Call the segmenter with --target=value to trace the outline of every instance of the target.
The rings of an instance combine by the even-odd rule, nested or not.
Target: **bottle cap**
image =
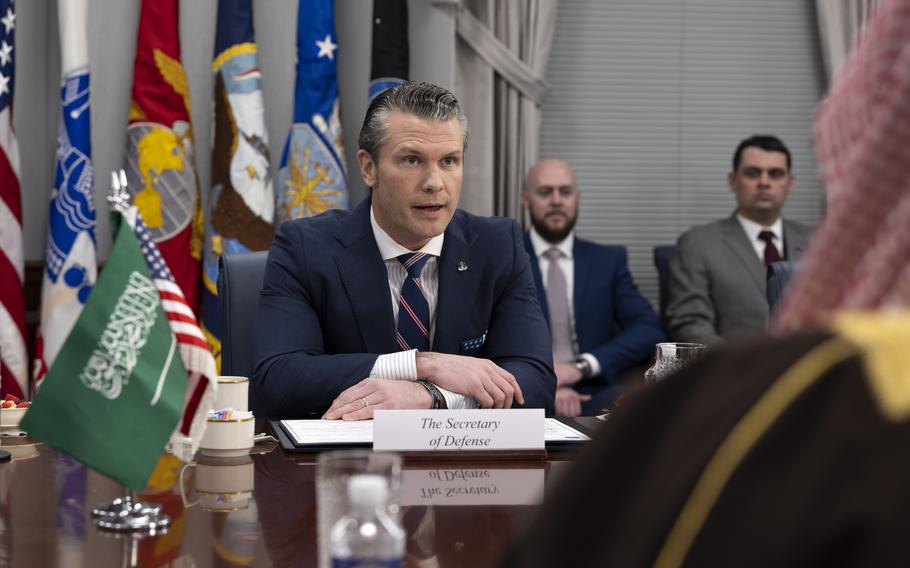
[[[372,474],[361,474],[352,476],[348,482],[348,494],[352,505],[359,507],[377,507],[385,502],[388,494],[388,482],[383,476]]]

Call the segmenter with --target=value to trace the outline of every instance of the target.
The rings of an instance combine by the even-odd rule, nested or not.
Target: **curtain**
[[[855,44],[864,24],[869,18],[881,0],[816,0],[816,9],[820,38],[829,85],[840,68],[845,58]]]
[[[470,132],[461,202],[463,208],[478,214],[521,218],[521,190],[525,174],[538,157],[541,106],[548,88],[544,76],[555,27],[556,2],[551,0],[462,0],[456,20],[457,41],[455,89],[468,117]]]

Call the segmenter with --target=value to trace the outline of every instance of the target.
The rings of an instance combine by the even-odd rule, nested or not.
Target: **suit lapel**
[[[579,307],[584,303],[582,299],[589,279],[589,275],[592,265],[588,254],[589,250],[587,247],[579,246],[579,240],[575,237],[573,245],[573,260],[574,264],[573,287],[573,307],[575,322],[579,322]]]
[[[446,229],[444,243],[438,267],[438,294],[435,331],[432,350],[450,353],[458,353],[460,341],[470,338],[457,337],[455,330],[461,328],[455,323],[469,316],[470,310],[479,294],[480,280],[484,270],[484,258],[477,254],[472,255],[472,244],[477,235],[467,227],[466,221],[457,214]]]
[[[723,228],[724,242],[726,246],[730,248],[746,269],[752,280],[763,294],[765,290],[766,271],[762,261],[758,259],[754,248],[748,239],[738,220],[734,217],[731,217],[724,223]]]
[[[335,255],[335,262],[354,314],[367,353],[388,353],[398,351],[398,347],[394,340],[395,332],[394,320],[388,286],[388,272],[379,252],[369,219],[370,198],[362,201],[342,223],[342,228],[336,237],[345,247]]]
[[[786,259],[792,261],[799,260],[803,253],[808,241],[808,235],[798,227],[789,222],[784,219],[783,227]]]
[[[545,318],[549,324],[549,313],[548,304],[542,280],[542,275],[540,269],[539,262],[530,239],[529,232],[525,232],[523,239],[526,250],[530,258],[530,263],[535,284],[537,298]]]

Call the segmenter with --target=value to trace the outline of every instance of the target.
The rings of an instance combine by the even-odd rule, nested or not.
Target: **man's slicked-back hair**
[[[375,97],[369,106],[359,136],[359,148],[369,153],[374,159],[378,158],[379,150],[387,140],[387,118],[389,113],[396,111],[421,118],[445,122],[456,118],[461,125],[464,146],[466,147],[468,138],[468,129],[467,120],[458,101],[451,92],[441,87],[425,82],[406,82],[402,84],[384,91]]]
[[[788,171],[792,171],[791,156],[790,152],[786,145],[776,136],[768,135],[754,135],[740,142],[733,156],[733,171],[736,172],[741,161],[742,154],[745,149],[749,147],[757,147],[763,150],[771,152],[780,152],[785,154],[787,167]]]

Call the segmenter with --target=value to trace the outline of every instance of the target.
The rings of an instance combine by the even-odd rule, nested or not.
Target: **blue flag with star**
[[[275,182],[277,221],[312,216],[333,208],[348,208],[349,202],[346,185],[336,68],[338,44],[334,24],[333,0],[301,0],[299,5],[297,37],[297,60],[294,111],[294,120],[282,154],[280,169]]]

